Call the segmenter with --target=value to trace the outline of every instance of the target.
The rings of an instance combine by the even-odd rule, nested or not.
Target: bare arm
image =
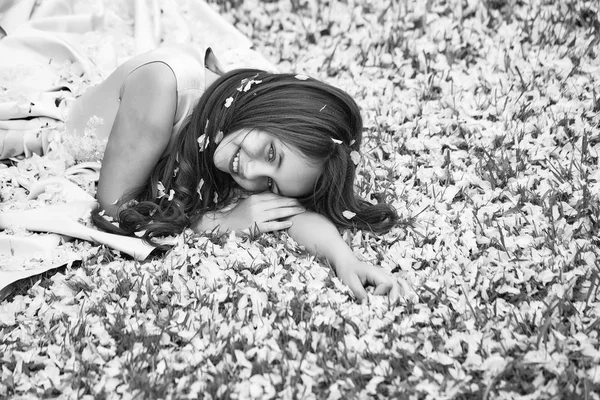
[[[260,194],[256,194],[240,201],[231,212],[224,213],[218,211],[206,214],[193,226],[196,232],[216,231],[221,232],[231,231],[244,232],[255,227],[261,232],[266,232],[287,229],[290,236],[311,253],[329,260],[334,267],[337,275],[352,291],[359,301],[367,301],[366,286],[374,286],[376,295],[388,294],[391,301],[395,301],[399,296],[401,291],[397,280],[381,269],[368,263],[359,261],[352,251],[339,234],[336,227],[326,218],[318,214],[305,211],[296,200],[283,197],[267,192]]]
[[[351,249],[345,242],[338,232],[336,227],[324,216],[311,212],[306,212],[289,218],[293,224],[288,230],[289,235],[313,254],[327,259],[333,265],[337,275],[352,291],[360,302],[367,301],[366,286],[375,286],[374,294],[379,295],[387,293],[391,301],[395,301],[399,297],[401,290],[396,279],[381,269],[371,264],[359,261]]]
[[[177,97],[175,76],[169,67],[162,63],[152,63],[136,69],[125,81],[120,105],[109,138],[103,160],[97,192],[97,198],[102,209],[114,217],[118,211],[115,202],[128,192],[146,183],[169,142],[174,119]]]
[[[356,257],[348,245],[344,242],[337,229],[328,219],[321,215],[313,212],[306,212],[301,215],[290,218],[293,224],[288,230],[288,234],[311,253],[327,259],[335,267],[336,271],[346,263],[354,260]]]

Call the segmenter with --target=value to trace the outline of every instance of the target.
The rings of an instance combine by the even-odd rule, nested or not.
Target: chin
[[[230,174],[231,177],[236,184],[243,189],[249,191],[251,191],[251,189],[248,189],[248,185],[242,180],[238,177],[236,175]]]

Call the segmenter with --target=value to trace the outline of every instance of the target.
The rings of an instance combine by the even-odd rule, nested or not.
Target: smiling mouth
[[[233,173],[238,174],[239,170],[239,164],[240,150],[239,148],[232,158],[230,164],[230,169]]]

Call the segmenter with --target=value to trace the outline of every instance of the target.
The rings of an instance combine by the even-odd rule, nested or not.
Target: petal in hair
[[[166,195],[165,190],[165,188],[162,182],[160,180],[157,184],[157,189],[158,193],[157,198],[159,199],[165,196]]]
[[[199,199],[202,200],[202,194],[201,190],[204,184],[204,180],[202,179],[200,179],[200,181],[198,185],[197,190],[196,190],[199,196]]]
[[[174,197],[175,193],[175,192],[172,188],[169,193],[168,201],[172,201]]]
[[[241,84],[237,89],[238,92],[242,92],[243,89],[245,85],[248,81],[248,78],[245,78],[241,80]]]
[[[360,155],[357,151],[352,151],[350,154],[350,156],[354,164],[357,165],[360,163],[361,156]]]
[[[222,140],[224,135],[222,131],[218,131],[216,136],[214,140],[216,144],[219,144]]]
[[[342,212],[342,213],[345,218],[349,220],[353,218],[356,214],[348,210],[346,210]]]
[[[296,79],[301,80],[306,80],[310,78],[306,75],[303,74],[299,74],[295,76]]]
[[[197,141],[199,145],[199,151],[202,152],[207,147],[208,143],[206,140],[206,136],[207,135],[203,134],[198,137]]]
[[[332,141],[336,144],[341,144],[344,142],[342,141],[337,139],[331,138]]]
[[[258,84],[262,82],[262,80],[250,80],[246,85],[243,90],[245,92],[249,91],[252,85],[254,84]]]
[[[229,108],[233,102],[233,97],[230,97],[226,99],[224,106],[227,108]]]
[[[138,231],[134,232],[134,235],[141,238],[145,235],[146,231],[147,230],[141,230],[143,231]]]

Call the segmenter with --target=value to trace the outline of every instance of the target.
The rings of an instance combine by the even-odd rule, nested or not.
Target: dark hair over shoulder
[[[122,200],[123,209],[119,214],[119,229],[95,215],[94,220],[100,227],[125,234],[143,231],[143,238],[151,243],[153,238],[180,233],[196,218],[201,217],[205,212],[223,207],[230,200],[234,183],[231,177],[214,167],[213,154],[222,137],[242,129],[258,129],[275,136],[285,143],[295,147],[307,159],[322,166],[322,172],[315,184],[314,192],[298,200],[306,207],[327,217],[338,227],[366,229],[379,233],[389,230],[397,223],[398,217],[394,208],[387,204],[372,204],[356,195],[354,184],[356,169],[355,161],[362,141],[363,126],[360,111],[355,101],[343,90],[303,75],[289,74],[276,74],[254,69],[240,69],[226,73],[206,90],[186,123],[178,134],[174,151],[159,161],[146,185],[131,193]]]

